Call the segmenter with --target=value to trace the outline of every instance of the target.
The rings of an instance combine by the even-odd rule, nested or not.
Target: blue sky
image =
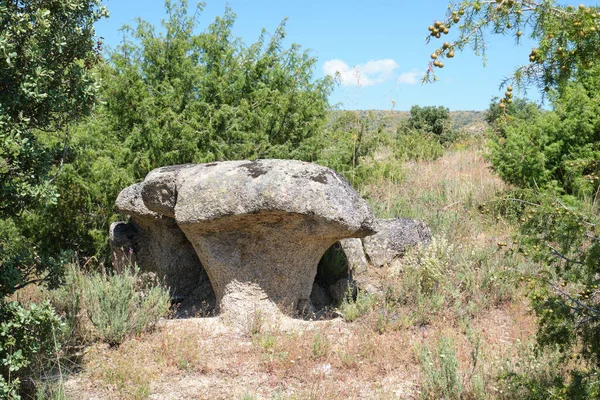
[[[443,19],[448,2],[441,0],[408,1],[404,0],[301,0],[208,0],[200,18],[199,30],[204,29],[217,16],[222,14],[228,4],[238,16],[233,32],[247,44],[254,43],[264,26],[270,33],[287,17],[287,43],[298,43],[319,60],[314,73],[317,78],[339,70],[343,79],[330,98],[330,102],[344,109],[384,109],[407,110],[413,105],[442,105],[453,110],[482,110],[488,108],[491,98],[505,92],[499,88],[503,77],[508,76],[515,67],[527,61],[533,43],[526,38],[520,46],[515,46],[512,37],[490,37],[488,49],[488,65],[483,67],[481,59],[468,51],[457,53],[454,59],[445,60],[445,68],[438,71],[438,83],[421,85],[419,77],[426,69],[430,54],[435,50],[435,44],[426,45],[424,39],[428,32],[427,28],[435,19]],[[114,48],[120,41],[119,28],[124,24],[134,24],[135,18],[140,17],[156,25],[164,18],[164,2],[160,0],[104,0],[111,14],[110,18],[97,24],[97,35],[102,36],[107,47]],[[533,89],[527,94],[529,98],[538,99],[537,92]],[[195,2],[190,2],[190,10],[195,9]],[[584,1],[583,4],[595,4],[595,1]],[[447,38],[452,40],[452,31]]]

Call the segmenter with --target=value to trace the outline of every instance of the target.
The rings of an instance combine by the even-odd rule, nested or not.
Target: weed
[[[68,398],[65,393],[63,383],[62,381],[58,382],[43,382],[41,381],[36,384],[36,392],[35,396],[36,400],[67,400]]]
[[[315,334],[313,338],[312,349],[312,357],[314,360],[327,359],[329,355],[332,345],[329,339],[325,333],[320,332]]]
[[[262,310],[253,310],[255,311],[248,315],[247,326],[247,330],[249,334],[253,336],[259,334],[263,331],[263,326],[265,322],[265,317],[261,311]]]
[[[137,287],[139,275],[138,269],[125,269],[124,273],[111,275],[104,273],[95,273],[88,276],[82,281],[85,307],[89,319],[95,328],[101,340],[113,346],[118,345],[128,336],[138,334],[152,328],[158,319],[167,315],[169,302],[169,292],[161,286],[148,286],[141,288]]]
[[[359,291],[354,302],[352,298],[347,296],[342,303],[339,308],[340,311],[346,321],[351,322],[355,321],[360,317],[371,311],[376,302],[376,296],[374,295]]]
[[[277,337],[269,332],[266,332],[262,334],[256,334],[253,338],[253,342],[264,350],[269,350],[274,348],[277,343]]]
[[[450,338],[442,337],[438,344],[437,348],[431,350],[427,344],[424,344],[420,350],[419,358],[423,374],[421,398],[426,399],[439,398],[460,400],[463,390],[463,386],[459,375],[458,364],[454,342]]]

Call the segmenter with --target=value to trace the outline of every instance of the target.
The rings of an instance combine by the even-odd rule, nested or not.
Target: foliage
[[[521,279],[527,281],[532,306],[538,317],[537,343],[540,347],[552,349],[558,347],[561,353],[559,362],[563,366],[581,358],[582,365],[552,376],[528,377],[516,374],[509,377],[514,387],[529,394],[532,399],[542,387],[560,394],[561,398],[585,398],[598,396],[596,375],[600,365],[600,318],[598,294],[598,256],[600,252],[600,241],[597,236],[596,227],[599,222],[597,200],[600,185],[598,181],[598,160],[600,156],[600,124],[598,100],[600,81],[597,76],[600,66],[574,72],[575,79],[563,85],[558,93],[552,93],[553,110],[522,115],[501,123],[492,137],[489,156],[494,169],[507,181],[521,187],[507,194],[505,199],[494,205],[497,211],[510,218],[519,225],[518,247],[513,249],[539,264],[539,272]]]
[[[386,120],[372,112],[362,115],[357,111],[339,111],[332,118],[329,124],[319,137],[321,143],[316,162],[333,169],[345,176],[350,182],[357,186],[369,176],[369,166],[365,159],[370,157],[378,146],[386,142],[387,138],[383,131]]]
[[[427,345],[423,345],[420,356],[420,362],[422,366],[424,374],[423,385],[421,392],[421,398],[426,399],[436,398],[453,399],[462,399],[463,385],[458,372],[458,362],[454,343],[448,338],[442,337],[437,348],[432,352]]]
[[[422,132],[435,134],[441,137],[451,129],[451,121],[449,109],[442,106],[429,106],[421,107],[417,105],[411,106],[410,115],[406,125],[408,129],[421,131]]]
[[[26,374],[35,357],[50,355],[59,350],[60,344],[54,338],[59,336],[63,326],[59,318],[49,303],[33,304],[27,308],[16,302],[0,302],[0,398],[7,399],[20,399],[20,393],[21,380]]]
[[[434,60],[430,63],[424,81],[436,80],[434,67],[443,68],[442,59],[454,58],[456,52],[470,46],[476,54],[485,58],[487,44],[486,37],[491,34],[510,35],[519,43],[522,35],[529,34],[537,43],[537,47],[532,49],[528,63],[517,68],[512,76],[507,79],[523,85],[534,85],[541,89],[556,87],[564,87],[578,71],[592,68],[598,61],[600,55],[597,51],[597,44],[600,39],[600,30],[598,26],[600,19],[600,8],[596,6],[587,7],[581,4],[577,7],[559,4],[554,0],[535,1],[525,0],[508,0],[488,1],[475,0],[451,3],[443,21],[437,21],[429,27],[428,42],[433,39],[439,39],[444,35],[456,31],[457,38],[450,42],[444,42],[430,57]]]
[[[403,161],[432,161],[441,157],[444,153],[444,149],[438,138],[430,134],[419,132],[409,132],[405,133],[398,133],[395,151],[396,157]]]
[[[571,399],[580,400],[598,398],[599,392],[598,382],[594,370],[584,371],[573,367],[578,360],[574,359],[564,363],[564,357],[561,350],[555,346],[551,346],[540,351],[533,343],[519,343],[517,346],[518,356],[515,362],[507,361],[499,380],[501,394],[500,399],[520,399],[539,400],[551,398],[564,400]]]
[[[91,117],[72,129],[63,167],[55,182],[60,196],[58,202],[29,220],[38,241],[54,251],[64,248],[76,248],[81,256],[96,256],[102,261],[108,260],[108,227],[118,218],[113,210],[114,202],[120,190],[145,176],[150,170],[163,165],[260,158],[292,158],[315,161],[324,145],[321,135],[329,109],[327,97],[332,87],[331,79],[312,79],[316,59],[297,45],[285,46],[285,21],[270,35],[264,30],[254,44],[246,45],[232,33],[236,16],[230,9],[198,33],[200,8],[192,15],[188,15],[186,1],[166,1],[166,17],[160,28],[140,19],[135,26],[124,26],[122,44],[108,54],[106,62],[96,68],[101,81],[100,100]],[[56,140],[46,138],[55,147]]]
[[[528,66],[518,67],[511,79],[519,84],[533,84],[551,95],[554,111],[540,113],[530,106],[519,117],[514,114],[511,86],[497,107],[508,111],[509,123],[502,121],[493,137],[489,156],[494,168],[506,181],[530,190],[518,190],[508,195],[500,209],[517,218],[520,225],[519,249],[514,249],[540,263],[540,272],[528,278],[533,307],[539,318],[538,342],[540,346],[559,346],[565,355],[562,362],[576,349],[592,368],[590,373],[597,374],[599,364],[597,284],[599,247],[596,232],[597,216],[598,170],[600,125],[597,94],[600,87],[597,45],[600,33],[598,26],[600,18],[599,8],[582,5],[576,7],[559,5],[554,1],[531,2],[502,0],[497,2],[466,1],[450,6],[443,31],[458,23],[459,38],[451,43],[445,43],[432,55],[433,59],[452,57],[455,50],[471,44],[477,53],[485,50],[485,35],[489,33],[513,34],[518,41],[526,28],[530,28],[532,38],[538,41],[538,47],[531,50]],[[594,383],[582,378],[588,372],[578,369],[572,375],[573,381]],[[438,37],[441,22],[430,27],[431,37]],[[426,80],[434,78],[433,65],[431,66]],[[496,121],[497,110],[491,110],[489,117]]]
[[[511,99],[511,103],[506,103],[504,107],[500,107],[500,99],[497,97],[492,97],[489,108],[485,112],[484,118],[490,129],[497,135],[506,138],[506,127],[511,124],[514,120],[531,121],[537,118],[542,112],[541,107],[537,104],[526,99],[520,98]]]
[[[351,322],[356,321],[357,319],[371,311],[373,307],[377,302],[377,298],[375,295],[359,291],[354,301],[352,296],[346,296],[339,308],[340,311],[346,321]]]
[[[96,330],[100,339],[112,346],[120,345],[128,336],[137,335],[152,328],[159,319],[167,314],[169,303],[169,294],[167,289],[153,282],[143,283],[138,268],[131,271],[127,269],[121,273],[116,274],[94,273],[84,277],[78,282],[82,285],[83,305],[89,319]]]
[[[0,92],[1,162],[0,213],[14,215],[33,199],[45,195],[46,184],[44,174],[47,169],[46,149],[40,148],[34,129],[55,130],[88,113],[95,99],[96,86],[89,72],[98,59],[98,50],[95,46],[93,24],[106,14],[98,0],[73,0],[66,2],[44,0],[35,1],[4,2],[0,7],[0,19],[2,27],[0,31],[0,76],[1,88]]]
[[[478,124],[484,121],[485,113],[484,111],[476,110],[458,110],[454,111],[450,111],[450,115],[453,122],[452,125],[452,129],[457,130],[467,127],[470,125]]]
[[[584,200],[566,195],[558,196],[552,193],[529,189],[516,189],[486,207],[492,212],[506,216],[519,225],[520,229],[515,244],[509,251],[523,255],[539,264],[537,271],[522,276],[521,281],[527,284],[529,300],[538,318],[537,344],[541,348],[560,351],[558,362],[564,370],[547,376],[530,376],[526,373],[516,373],[506,378],[516,387],[533,392],[544,386],[562,394],[562,398],[590,398],[580,393],[598,392],[597,374],[600,364],[600,304],[598,256],[600,252],[600,241],[597,236],[597,226],[600,221],[597,207]]]
[[[54,257],[50,257],[38,248],[38,243],[28,235],[23,235],[23,228],[18,223],[23,223],[23,219],[8,218],[4,219],[0,218],[0,268],[0,299],[31,283],[42,282],[54,285],[60,282],[65,263],[69,256],[69,252],[61,252]]]
[[[481,337],[474,332],[468,323],[465,328],[465,333],[471,345],[470,358],[468,366],[468,372],[461,372],[455,343],[451,337],[442,336],[433,347],[425,343],[416,349],[418,359],[421,365],[423,376],[420,398],[425,399],[441,398],[439,399],[482,399],[489,398],[489,390],[485,387],[484,368],[482,364],[483,360],[481,354]]]
[[[331,79],[313,80],[312,74],[316,60],[294,43],[289,49],[284,48],[285,21],[269,36],[264,30],[256,43],[246,46],[231,34],[236,15],[229,8],[201,33],[196,35],[197,15],[187,16],[187,3],[166,1],[167,19],[162,23],[163,33],[144,20],[138,20],[137,28],[124,27],[123,44],[110,55],[107,67],[103,69],[103,121],[125,146],[124,162],[136,179],[140,179],[150,170],[159,166],[189,162],[208,162],[218,160],[269,158],[295,158],[310,159],[313,154],[308,142],[321,128],[328,110],[327,97],[332,86]]]
[[[115,133],[104,127],[99,116],[94,114],[83,123],[71,128],[69,145],[62,168],[54,183],[59,197],[57,202],[29,215],[26,220],[29,235],[37,245],[52,254],[60,253],[64,249],[72,249],[77,251],[80,258],[94,256],[103,262],[109,259],[108,237],[109,225],[119,218],[113,208],[118,193],[124,188],[135,182],[132,172],[123,163],[125,149]]]
[[[515,114],[513,120],[503,124],[501,129],[492,138],[489,157],[494,169],[505,181],[524,187],[533,187],[582,196],[593,196],[599,188],[597,159],[600,159],[600,106],[598,102],[598,92],[600,81],[597,77],[600,68],[596,67],[589,74],[584,73],[578,81],[567,84],[562,95],[554,100],[554,111],[539,113],[532,107],[520,114]]]
[[[508,258],[496,260],[491,250],[473,249],[467,250],[462,246],[453,244],[445,238],[434,237],[429,245],[410,250],[405,256],[401,266],[393,272],[398,278],[396,283],[388,285],[385,301],[393,308],[397,304],[410,306],[411,311],[409,317],[415,324],[426,325],[437,315],[453,312],[457,318],[470,317],[482,308],[493,307],[511,299],[514,295],[515,277],[504,269],[506,265],[515,261]],[[474,269],[478,270],[475,274]]]
[[[0,224],[0,266],[0,296],[6,296],[35,277],[43,279],[50,277],[56,270],[42,252],[38,253],[26,228],[24,219],[34,208],[56,202],[57,195],[53,188],[53,178],[50,174],[56,149],[46,147],[40,139],[40,129],[49,133],[64,130],[66,126],[89,112],[95,100],[97,87],[90,71],[100,58],[99,45],[94,40],[94,23],[107,14],[99,0],[74,0],[59,2],[47,0],[26,1],[0,3]]]

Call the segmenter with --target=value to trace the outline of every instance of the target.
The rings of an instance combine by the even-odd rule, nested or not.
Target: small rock
[[[314,282],[311,294],[310,299],[312,303],[316,309],[322,309],[332,304],[331,298],[327,292],[318,282]]]
[[[357,291],[356,286],[354,282],[350,277],[346,277],[339,280],[333,284],[329,286],[328,290],[333,302],[338,307],[344,300],[348,298],[352,299],[356,297]]]
[[[386,219],[378,220],[376,224],[376,229],[377,233],[363,239],[364,250],[372,266],[379,267],[388,264],[394,259],[403,255],[407,249],[420,243],[428,243],[431,239],[431,232],[428,226],[421,221],[404,218],[397,218],[395,219]]]

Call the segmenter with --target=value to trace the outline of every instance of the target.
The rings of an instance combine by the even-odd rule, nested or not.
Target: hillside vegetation
[[[359,120],[364,120],[368,119],[372,120],[373,126],[382,126],[384,130],[391,132],[396,132],[402,121],[404,121],[410,118],[410,111],[378,110],[357,110],[351,111],[357,115]],[[450,118],[452,122],[452,129],[459,130],[463,130],[475,133],[483,133],[486,127],[485,116],[485,111],[449,111]],[[344,111],[332,111],[331,118],[335,119],[338,114],[344,113]]]

